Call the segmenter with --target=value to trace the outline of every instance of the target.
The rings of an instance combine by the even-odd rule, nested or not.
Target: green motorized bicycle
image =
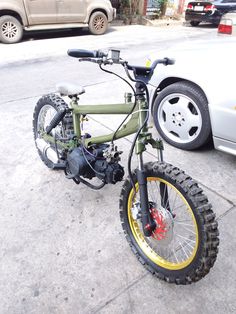
[[[139,260],[149,271],[165,281],[178,284],[187,284],[198,281],[207,274],[216,260],[219,242],[218,235],[218,227],[215,216],[207,199],[202,190],[195,181],[181,170],[163,161],[163,144],[161,139],[154,140],[148,128],[149,106],[149,95],[147,85],[157,64],[172,65],[174,60],[166,58],[154,62],[151,67],[132,66],[120,58],[120,52],[116,50],[110,50],[107,54],[100,51],[74,50],[69,50],[68,55],[83,61],[89,61],[97,63],[102,70],[115,75],[126,81],[133,90],[133,94],[126,94],[126,100],[123,104],[101,105],[80,105],[78,96],[85,92],[82,87],[69,84],[58,86],[59,94],[50,94],[42,97],[38,102],[35,108],[33,120],[33,128],[35,141],[40,157],[48,168],[64,170],[66,177],[78,184],[84,184],[93,189],[100,189],[107,184],[114,184],[124,179],[124,168],[119,164],[121,153],[114,144],[115,140],[125,137],[131,134],[135,134],[128,158],[128,176],[123,185],[120,196],[120,212],[121,222],[127,239],[132,250]],[[93,137],[87,133],[82,132],[83,120],[90,114],[125,114],[126,118],[112,134]],[[159,162],[144,163],[143,154],[148,144],[157,150]],[[130,81],[135,83],[135,88],[131,83],[105,67],[113,64],[120,64],[124,69]],[[139,165],[137,169],[131,171],[131,161],[134,150],[138,157]],[[61,96],[68,96],[71,100],[68,105]],[[93,178],[99,179],[99,184],[95,184]]]

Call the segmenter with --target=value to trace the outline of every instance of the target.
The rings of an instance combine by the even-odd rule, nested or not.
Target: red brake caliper
[[[156,227],[151,236],[157,240],[163,240],[165,238],[167,230],[166,226],[166,222],[165,224],[162,214],[158,212],[155,208],[151,208],[151,216],[154,221],[155,221],[156,225]]]

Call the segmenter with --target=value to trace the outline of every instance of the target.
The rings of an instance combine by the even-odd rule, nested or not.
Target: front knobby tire
[[[153,232],[151,237],[144,237],[140,216],[134,209],[134,204],[139,202],[139,193],[135,194],[129,177],[124,183],[120,197],[120,214],[122,226],[130,246],[132,250],[140,262],[153,274],[161,279],[171,283],[182,284],[188,284],[198,281],[206,275],[214,264],[217,256],[219,242],[218,235],[218,225],[215,219],[215,216],[207,199],[202,190],[195,181],[179,169],[169,164],[156,162],[144,164],[147,172],[147,180],[149,200],[155,208],[151,214],[158,226]],[[133,174],[137,191],[138,189],[136,171]]]

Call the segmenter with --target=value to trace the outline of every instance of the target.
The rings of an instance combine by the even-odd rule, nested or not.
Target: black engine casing
[[[124,170],[122,166],[117,162],[108,162],[103,156],[103,151],[110,145],[104,144],[94,146],[92,151],[87,152],[80,147],[76,148],[70,153],[68,154],[67,159],[67,164],[68,172],[70,176],[75,178],[81,176],[85,178],[91,179],[95,176],[102,180],[106,183],[114,184],[117,182],[122,180],[124,175]]]

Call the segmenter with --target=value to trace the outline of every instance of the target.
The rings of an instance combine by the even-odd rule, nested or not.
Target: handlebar
[[[102,58],[107,56],[108,55],[99,50],[93,50],[93,51],[81,49],[69,49],[67,52],[68,55],[72,57],[79,58]]]
[[[175,61],[174,59],[167,58],[159,59],[155,60],[150,67],[140,66],[129,65],[127,61],[122,60],[120,57],[120,52],[121,51],[112,49],[107,53],[105,53],[99,50],[93,50],[75,49],[71,49],[67,52],[69,56],[74,57],[79,59],[79,61],[87,61],[105,65],[109,64],[111,65],[114,63],[123,65],[127,70],[129,70],[133,71],[133,72],[136,77],[139,76],[151,77],[157,65],[158,64],[162,64],[166,66],[168,65],[172,65],[176,62]]]

